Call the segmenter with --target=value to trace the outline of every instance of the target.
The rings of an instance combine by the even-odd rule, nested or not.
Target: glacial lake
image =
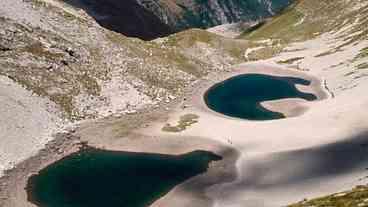
[[[41,207],[146,207],[167,193],[177,185],[194,176],[205,173],[211,161],[221,160],[221,157],[210,152],[204,151],[197,151],[177,156],[171,155],[140,153],[108,151],[91,148],[87,148],[66,157],[48,166],[40,171],[37,175],[33,175],[28,181],[27,190],[29,201]]]
[[[301,98],[310,101],[317,100],[316,96],[310,93],[305,93],[298,90],[295,85],[297,84],[306,85],[310,85],[310,81],[304,79],[292,77],[283,77],[259,74],[246,74],[233,77],[217,84],[216,84],[207,91],[204,98],[206,103],[209,108],[217,112],[228,116],[250,120],[268,120],[285,118],[285,116],[281,113],[268,110],[260,105],[261,102],[289,98]]]

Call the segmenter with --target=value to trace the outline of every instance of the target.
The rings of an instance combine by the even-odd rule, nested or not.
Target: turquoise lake
[[[91,148],[86,148],[77,153],[72,154],[54,163],[41,170],[38,174],[31,177],[28,182],[27,189],[29,201],[41,207],[144,207],[149,205],[156,200],[167,193],[177,185],[192,177],[200,174],[206,172],[209,164],[212,161],[220,160],[220,157],[210,152],[204,151],[196,151],[178,156],[158,154],[107,151]]]
[[[210,109],[225,115],[238,118],[250,120],[268,120],[286,118],[283,114],[278,112],[270,111],[261,106],[260,102],[290,98],[301,98],[310,101],[317,100],[316,96],[310,93],[305,93],[298,90],[295,85],[298,84],[305,85],[309,85],[310,81],[304,79],[292,77],[282,77],[259,74],[246,74],[233,77],[215,85],[206,92],[204,98],[207,105]]]

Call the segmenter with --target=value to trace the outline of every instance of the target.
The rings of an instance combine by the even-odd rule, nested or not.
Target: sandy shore
[[[184,207],[189,205],[195,207],[204,207],[213,205],[213,200],[209,199],[205,194],[205,190],[214,184],[230,182],[236,179],[236,171],[235,164],[239,154],[236,150],[217,141],[199,137],[178,137],[171,135],[160,136],[152,135],[145,135],[135,132],[131,132],[138,126],[149,126],[151,122],[154,122],[166,120],[166,116],[167,110],[159,110],[148,113],[133,115],[123,118],[114,118],[112,117],[101,120],[97,120],[83,123],[75,131],[56,135],[55,139],[47,144],[38,154],[20,163],[14,168],[6,172],[4,176],[0,178],[0,206],[23,207],[35,207],[33,203],[28,202],[26,188],[27,182],[29,177],[48,165],[78,150],[82,143],[87,143],[91,146],[106,149],[122,151],[156,153],[177,155],[199,150],[204,150],[213,152],[224,158],[220,161],[212,162],[207,172],[192,178],[177,186],[164,197],[157,201],[151,206],[172,206],[173,202],[176,206],[180,206]]]
[[[188,94],[188,102],[183,104],[185,104],[199,108],[203,111],[215,114],[224,117],[232,119],[234,118],[222,114],[212,110],[207,107],[205,102],[203,101],[205,93],[214,85],[235,76],[245,74],[261,74],[270,75],[278,77],[295,77],[310,81],[310,85],[295,85],[301,92],[312,93],[317,97],[317,101],[325,99],[329,96],[320,83],[323,81],[315,77],[305,73],[290,69],[272,64],[246,64],[236,65],[231,72],[220,74],[212,74],[193,88],[196,88]],[[303,99],[297,98],[288,98],[290,99],[285,99],[263,102],[260,104],[266,108],[266,109],[282,113],[287,117],[292,117],[300,115],[308,109],[309,102]]]
[[[268,207],[283,206],[292,202],[336,192],[348,189],[356,185],[365,183],[366,168],[368,164],[367,153],[364,143],[368,143],[368,135],[365,130],[368,126],[367,122],[368,114],[365,109],[368,105],[368,97],[364,95],[364,89],[367,85],[362,83],[361,88],[353,89],[334,98],[324,99],[328,97],[320,80],[300,72],[287,70],[262,62],[252,64],[245,64],[236,66],[235,72],[228,75],[240,74],[252,72],[295,76],[311,80],[312,84],[307,88],[301,86],[301,90],[315,93],[321,101],[310,102],[290,100],[283,100],[284,104],[288,102],[288,107],[279,108],[277,104],[267,103],[269,108],[283,110],[294,110],[296,105],[303,104],[303,114],[285,119],[268,121],[252,121],[242,120],[221,115],[208,109],[203,100],[203,95],[210,85],[229,77],[220,75],[196,86],[196,90],[187,98],[186,107],[178,107],[176,111],[169,115],[168,123],[175,124],[181,115],[188,114],[195,114],[199,116],[199,122],[185,130],[175,135],[179,137],[185,137],[195,135],[215,140],[234,148],[241,152],[240,158],[237,162],[238,178],[233,182],[213,186],[206,191],[207,195],[215,200],[215,206],[247,206]],[[168,134],[160,130],[165,123],[158,123],[146,129],[144,133],[163,135]]]
[[[223,156],[224,160],[213,163],[207,173],[195,177],[176,187],[151,206],[197,206],[264,207],[283,206],[291,202],[348,189],[358,184],[364,184],[368,160],[366,132],[368,125],[365,121],[368,117],[364,109],[368,106],[368,97],[364,96],[364,90],[354,89],[335,98],[329,98],[321,80],[307,74],[264,62],[234,66],[233,72],[211,75],[195,84],[189,89],[184,101],[174,104],[171,111],[162,110],[145,114],[122,118],[112,118],[83,123],[73,134],[63,135],[58,142],[50,144],[46,151],[22,163],[0,180],[2,188],[0,195],[1,206],[22,207],[34,206],[28,202],[24,188],[28,177],[52,162],[57,160],[75,150],[79,142],[88,142],[91,146],[113,150],[173,154],[180,154],[196,150],[207,150]],[[289,99],[273,102],[263,103],[267,108],[285,113],[290,118],[270,121],[249,121],[225,116],[206,108],[203,97],[204,92],[214,84],[235,75],[254,72],[279,76],[299,77],[311,81],[309,86],[297,86],[301,91],[314,93],[318,97],[318,101],[309,102],[299,99]],[[187,114],[195,114],[199,116],[199,121],[180,133],[171,133],[162,131],[162,127],[167,123],[175,124],[181,116]],[[359,96],[359,101],[350,101]],[[69,141],[64,141],[67,136]],[[360,86],[368,87],[368,84]]]

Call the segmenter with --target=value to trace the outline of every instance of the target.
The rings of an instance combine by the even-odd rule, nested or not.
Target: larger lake
[[[36,175],[32,176],[29,180],[27,188],[28,196],[29,201],[41,207],[144,207],[149,205],[156,200],[167,193],[177,185],[192,177],[200,174],[206,172],[210,162],[221,159],[222,158],[210,152],[202,151],[196,151],[178,156],[157,154],[107,151],[89,148],[66,157],[61,160],[54,163],[43,169]]]
[[[206,92],[204,98],[206,103],[209,108],[215,111],[228,116],[251,120],[268,120],[284,118],[284,114],[268,110],[261,105],[260,102],[290,98],[301,98],[310,101],[317,100],[316,96],[310,93],[305,93],[300,91],[296,88],[296,84],[309,85],[310,81],[304,79],[292,77],[283,77],[259,74],[246,74],[233,77],[215,85]]]

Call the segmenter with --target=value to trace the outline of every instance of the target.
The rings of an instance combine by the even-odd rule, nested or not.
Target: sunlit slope
[[[312,38],[326,32],[341,32],[341,35],[346,35],[346,40],[357,41],[364,39],[367,39],[368,29],[368,2],[363,0],[327,0],[323,1],[315,0],[299,0],[281,14],[265,24],[257,30],[242,35],[242,38],[253,39],[251,40],[266,39],[279,39],[284,42],[299,41]],[[342,27],[346,29],[345,31],[341,31]]]

